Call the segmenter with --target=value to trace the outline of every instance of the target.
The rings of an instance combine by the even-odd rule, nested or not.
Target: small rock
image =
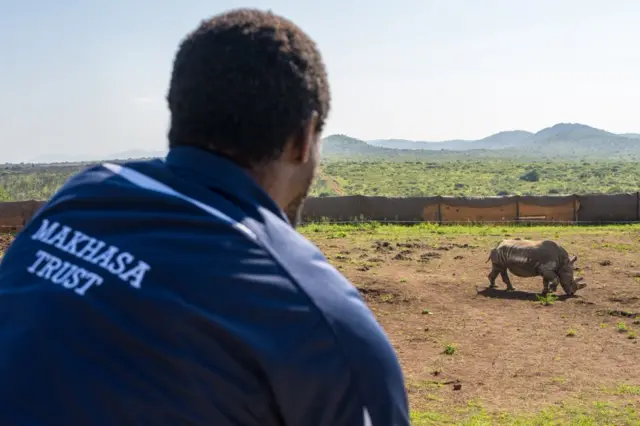
[[[612,264],[610,260],[604,260],[599,262],[599,264],[602,266],[610,266]]]
[[[461,390],[462,386],[461,383],[457,383],[453,384],[453,389],[454,391],[458,391]]]

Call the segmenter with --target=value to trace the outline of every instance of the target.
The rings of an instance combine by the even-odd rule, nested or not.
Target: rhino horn
[[[583,278],[585,277],[579,277],[575,279],[574,282],[578,283],[579,282],[585,279]]]
[[[570,264],[576,263],[574,262],[577,260],[577,256],[573,256],[569,261]]]
[[[588,286],[587,285],[586,283],[579,283],[577,289],[579,290],[584,288]]]

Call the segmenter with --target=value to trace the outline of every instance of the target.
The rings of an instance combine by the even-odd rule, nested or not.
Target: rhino
[[[491,259],[492,267],[488,277],[490,283],[489,288],[496,288],[495,280],[499,274],[510,292],[515,290],[509,279],[508,271],[519,277],[530,277],[541,276],[543,280],[543,294],[556,291],[559,283],[567,295],[573,295],[579,290],[584,288],[588,285],[582,282],[582,277],[574,279],[574,270],[573,266],[577,259],[577,255],[570,258],[567,251],[554,241],[548,240],[536,241],[516,239],[502,240],[496,247],[492,249],[486,263]]]

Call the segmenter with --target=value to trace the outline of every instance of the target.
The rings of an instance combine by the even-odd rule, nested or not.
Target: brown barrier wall
[[[0,202],[0,232],[13,232],[22,228],[27,221],[34,215],[37,210],[44,202],[38,201],[25,201],[21,202]]]
[[[573,196],[523,196],[518,198],[518,219],[523,220],[557,221],[566,222],[570,222],[576,220],[580,205],[579,197]]]
[[[477,197],[429,197],[419,198],[355,197],[343,197],[309,198],[303,213],[303,220],[307,222],[321,220],[343,221],[348,220],[401,221],[419,221],[449,223],[464,222],[536,221],[545,222],[581,222],[585,223],[630,222],[640,221],[640,192],[629,194],[613,194],[533,196]]]
[[[441,204],[441,218],[442,222],[489,222],[512,221],[516,220],[517,216],[517,212],[516,197],[487,197],[469,198],[443,197]]]
[[[631,193],[629,194],[593,194],[580,196],[581,206],[579,213],[579,219],[582,221],[597,222],[628,222],[640,220],[640,193]]]
[[[602,194],[551,196],[517,196],[495,197],[417,197],[399,198],[356,196],[310,198],[306,201],[302,214],[303,222],[322,221],[352,221],[365,220],[399,222],[438,222],[442,223],[469,222],[531,221],[600,223],[609,222],[640,222],[640,192],[620,194]],[[0,232],[11,232],[21,229],[37,211],[44,202],[40,201],[26,201],[22,202],[0,202]]]

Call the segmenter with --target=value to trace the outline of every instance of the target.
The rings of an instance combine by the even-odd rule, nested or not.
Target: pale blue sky
[[[181,39],[203,19],[231,8],[249,6],[268,8],[295,21],[317,41],[327,64],[333,97],[332,111],[325,135],[342,132],[362,139],[395,138],[430,140],[483,137],[501,130],[521,129],[534,131],[559,122],[579,122],[616,132],[640,132],[638,105],[640,97],[640,0],[392,0],[255,1],[244,3],[232,0],[122,0],[96,1],[0,0],[0,161],[26,161],[43,154],[99,155],[135,149],[160,150],[165,147],[168,116],[164,98],[167,89],[172,58]]]

